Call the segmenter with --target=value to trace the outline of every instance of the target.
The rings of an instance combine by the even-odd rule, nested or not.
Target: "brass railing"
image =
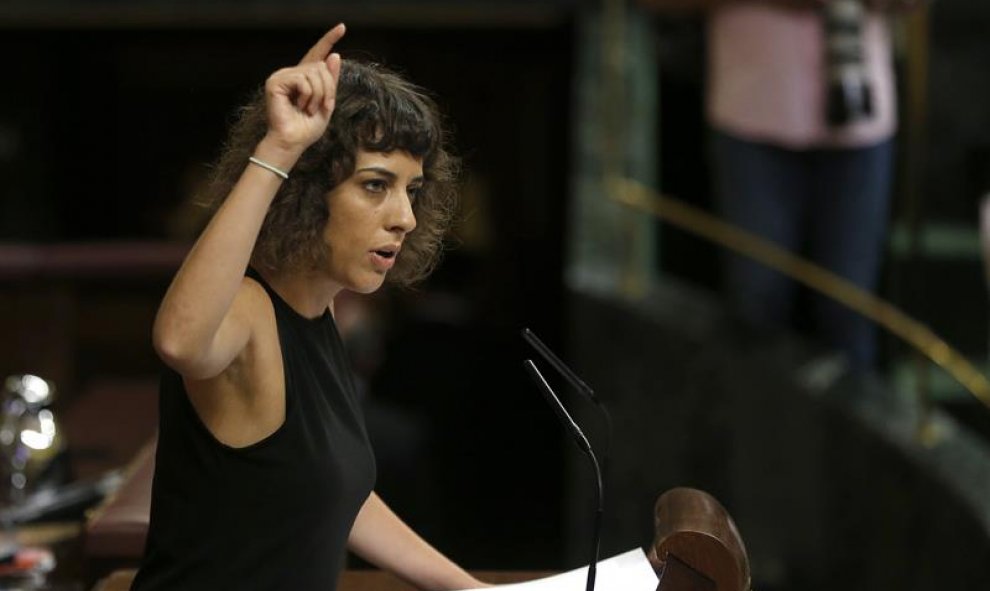
[[[862,289],[845,279],[757,235],[745,231],[714,216],[674,198],[661,195],[652,189],[632,179],[621,177],[606,178],[605,186],[609,197],[618,203],[652,215],[675,226],[758,262],[779,272],[823,295],[841,303],[898,337],[944,370],[990,410],[990,381],[961,354],[922,323],[912,318],[890,303]],[[926,412],[930,405],[923,404],[918,432],[923,442],[932,443],[935,435]]]

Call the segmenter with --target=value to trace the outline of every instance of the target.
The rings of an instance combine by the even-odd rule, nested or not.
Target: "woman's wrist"
[[[494,584],[485,582],[480,580],[475,577],[471,576],[471,584],[470,588],[475,589],[487,588],[496,586]]]
[[[298,160],[305,148],[300,148],[286,145],[270,135],[266,135],[259,143],[253,152],[252,156],[289,174]]]

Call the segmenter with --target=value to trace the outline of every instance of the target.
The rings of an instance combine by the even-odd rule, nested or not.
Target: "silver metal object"
[[[4,505],[20,503],[36,488],[39,480],[64,448],[64,439],[50,406],[54,402],[56,389],[53,383],[35,375],[26,374],[10,376],[4,380],[0,398],[0,488]]]

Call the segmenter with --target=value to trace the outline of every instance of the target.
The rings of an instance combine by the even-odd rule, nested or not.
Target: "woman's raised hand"
[[[339,24],[324,35],[305,55],[298,65],[278,70],[267,79],[265,89],[268,124],[268,140],[280,149],[297,156],[325,132],[335,105],[336,89],[341,63],[340,55],[331,52],[333,47],[345,34],[345,25]]]

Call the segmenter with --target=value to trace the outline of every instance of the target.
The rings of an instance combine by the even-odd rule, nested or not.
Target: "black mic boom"
[[[597,486],[597,508],[595,516],[591,556],[586,583],[586,591],[594,591],[596,574],[596,567],[599,555],[603,508],[603,491],[602,476],[598,461],[586,437],[561,402],[533,362],[528,359],[524,361],[524,367],[545,397],[565,428],[573,437],[578,446],[589,458],[592,464],[596,478]]]
[[[579,448],[586,453],[593,453],[589,441],[558,398],[532,360],[528,359],[524,361],[524,367],[544,395],[548,403],[557,415],[567,431],[573,436]]]
[[[605,441],[602,464],[607,466],[609,454],[611,449],[612,427],[612,420],[609,412],[590,386],[585,382],[538,338],[534,332],[528,328],[524,328],[521,332],[523,339],[528,343],[559,373],[577,390],[593,402],[600,412],[605,425]]]

